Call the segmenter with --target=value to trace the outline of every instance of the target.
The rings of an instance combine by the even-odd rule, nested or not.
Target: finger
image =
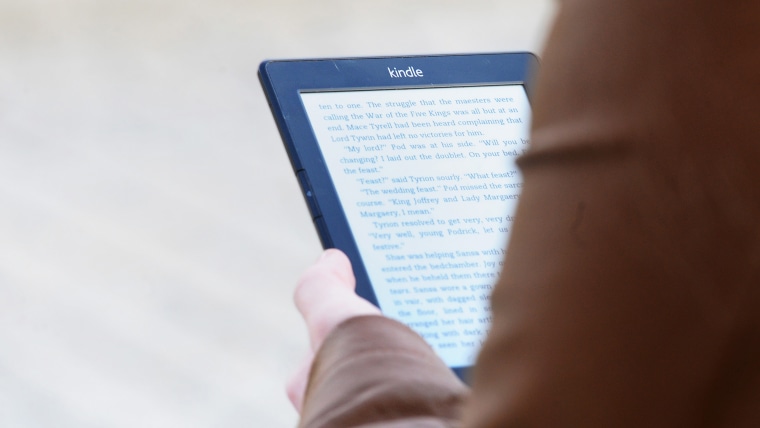
[[[313,298],[319,298],[324,289],[335,288],[346,290],[354,291],[355,287],[355,280],[350,261],[344,253],[336,249],[329,249],[324,251],[318,260],[310,267],[306,270],[299,280],[296,289],[296,304],[300,312]]]
[[[306,271],[297,284],[295,294],[295,302],[306,323],[310,338],[311,345],[313,350],[318,349],[325,337],[341,322],[351,317],[363,315],[380,315],[379,310],[373,305],[355,294],[355,281],[350,262],[343,252],[332,249],[324,252],[321,258],[311,267]]]

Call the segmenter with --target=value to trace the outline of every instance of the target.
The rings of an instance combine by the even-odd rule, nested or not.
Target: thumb
[[[364,315],[380,315],[379,309],[364,299],[355,294],[355,280],[349,259],[343,252],[335,249],[330,249],[325,251],[318,261],[303,274],[297,284],[294,297],[296,306],[305,320],[309,334],[312,350],[316,351],[324,339],[332,330],[336,326],[348,318]]]

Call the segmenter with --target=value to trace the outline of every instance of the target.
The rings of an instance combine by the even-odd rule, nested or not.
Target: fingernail
[[[321,261],[326,259],[330,257],[334,254],[334,250],[332,249],[328,249],[324,251],[323,252],[319,259]]]

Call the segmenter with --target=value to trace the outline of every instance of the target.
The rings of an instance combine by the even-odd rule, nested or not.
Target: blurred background
[[[285,396],[283,384],[307,348],[306,337],[290,298],[293,286],[301,271],[319,255],[320,247],[255,73],[260,60],[278,58],[481,52],[521,50],[540,52],[555,6],[552,0],[301,1],[215,0],[0,0],[0,427],[290,427],[298,420]]]

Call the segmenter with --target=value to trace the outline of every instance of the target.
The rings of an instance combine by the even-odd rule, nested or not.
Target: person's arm
[[[760,257],[760,149],[758,145],[760,97],[760,3],[756,1],[660,0],[565,0],[546,50],[534,100],[534,123],[531,152],[519,162],[525,181],[502,275],[492,298],[493,326],[475,367],[472,394],[467,400],[462,427],[553,427],[760,426]],[[398,410],[395,393],[375,396],[374,384],[393,392],[411,387],[377,368],[383,357],[342,370],[338,361],[350,361],[356,349],[349,347],[371,326],[395,338],[401,327],[377,318],[349,322],[335,330],[318,354],[303,413],[303,424],[319,421],[315,426],[415,426],[415,420],[393,413],[386,425],[379,425],[383,411],[363,411],[368,401],[374,409]],[[311,415],[334,411],[356,415],[347,425],[324,423]],[[365,372],[370,376],[365,395],[357,395],[349,388],[362,381]],[[420,381],[438,380],[447,370],[435,371],[432,366]],[[426,423],[446,424],[452,419],[430,415]],[[407,351],[392,351],[389,358]]]
[[[464,427],[591,427],[760,426],[760,258],[760,144],[760,24],[760,1],[568,0],[564,2],[545,52],[534,100],[534,120],[530,153],[519,161],[525,182],[502,275],[492,297],[493,325],[476,366]]]

